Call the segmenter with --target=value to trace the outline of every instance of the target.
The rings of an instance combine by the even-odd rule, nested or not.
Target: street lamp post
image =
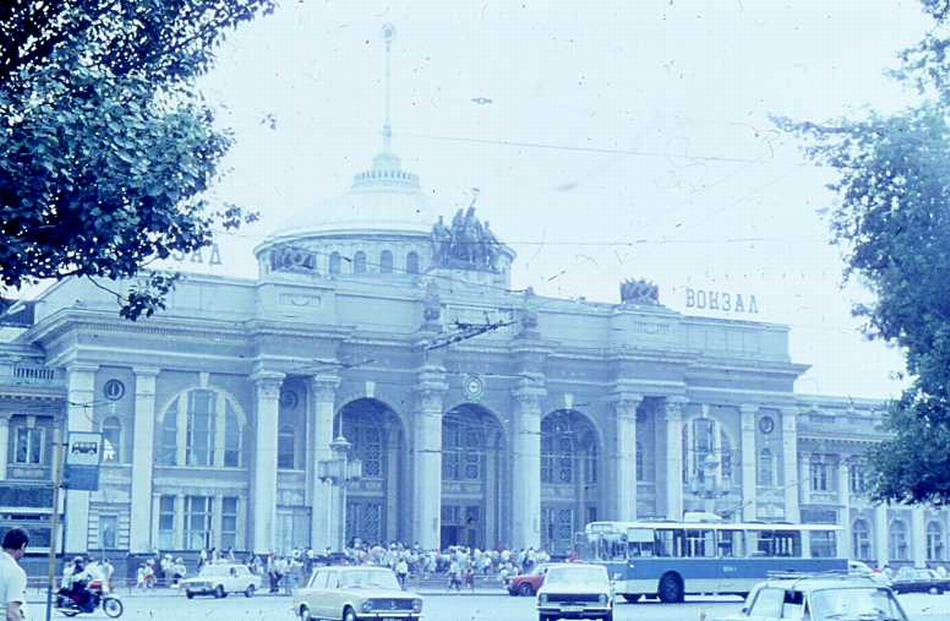
[[[345,549],[346,537],[346,492],[348,483],[357,480],[361,477],[362,469],[360,459],[349,459],[349,452],[353,445],[340,433],[329,445],[334,456],[332,459],[321,462],[321,482],[331,485],[338,485],[340,489],[339,535],[337,540],[340,552]],[[327,508],[328,542],[332,537],[332,502],[328,502]]]

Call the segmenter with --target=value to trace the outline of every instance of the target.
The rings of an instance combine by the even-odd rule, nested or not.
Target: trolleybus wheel
[[[672,573],[666,573],[661,579],[659,584],[658,593],[659,599],[664,603],[679,603],[683,601],[684,597],[684,592],[682,580],[678,574]]]

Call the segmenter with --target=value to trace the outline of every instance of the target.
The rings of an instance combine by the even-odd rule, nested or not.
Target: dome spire
[[[395,34],[395,28],[390,22],[383,26],[382,31],[385,43],[385,72],[384,76],[385,90],[385,114],[383,130],[383,153],[389,154],[392,153],[391,137],[392,137],[391,122],[391,49]]]

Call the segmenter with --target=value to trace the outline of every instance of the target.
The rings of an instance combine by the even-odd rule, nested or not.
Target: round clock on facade
[[[285,408],[289,409],[293,409],[297,406],[298,402],[298,398],[297,393],[291,390],[283,390],[280,395],[280,402]]]
[[[122,398],[125,393],[125,385],[119,380],[115,379],[111,379],[106,381],[103,387],[103,394],[109,401],[116,401]]]
[[[484,391],[484,382],[480,377],[472,375],[466,377],[463,384],[463,390],[466,397],[470,400],[476,400],[480,399]]]
[[[770,434],[774,430],[775,424],[773,418],[767,416],[763,417],[759,420],[759,430],[764,434]]]

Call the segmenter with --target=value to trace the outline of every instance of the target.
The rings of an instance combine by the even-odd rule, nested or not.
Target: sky
[[[883,72],[896,64],[896,52],[918,40],[930,25],[915,1],[823,0],[713,0],[483,1],[283,0],[275,14],[240,27],[220,50],[216,68],[202,80],[202,88],[236,138],[214,198],[259,210],[262,221],[220,241],[222,265],[197,268],[215,274],[255,276],[252,246],[328,198],[345,193],[353,174],[368,167],[379,147],[383,110],[383,24],[396,26],[392,63],[393,144],[405,167],[420,176],[424,190],[446,206],[447,217],[479,188],[478,213],[517,254],[512,288],[531,286],[541,295],[618,302],[620,280],[645,277],[659,284],[661,303],[683,313],[788,324],[792,361],[813,365],[795,386],[801,393],[878,398],[897,394],[902,386],[893,374],[903,368],[901,352],[864,338],[849,308],[869,294],[854,283],[842,287],[842,249],[829,244],[828,216],[836,197],[825,188],[833,173],[804,159],[795,141],[775,130],[771,115],[814,121],[899,109],[913,97]],[[756,315],[689,307],[689,289],[756,297]]]

